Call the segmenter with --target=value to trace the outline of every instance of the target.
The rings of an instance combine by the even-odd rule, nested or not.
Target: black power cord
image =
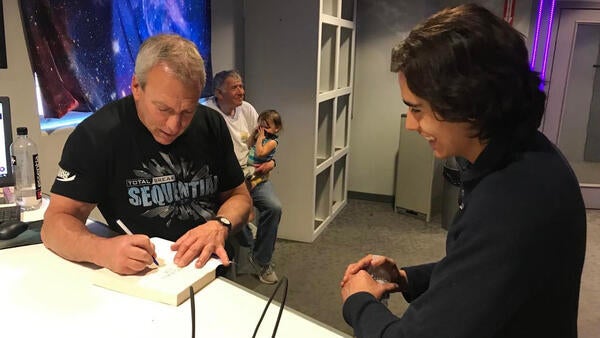
[[[191,311],[192,334],[192,338],[195,338],[195,296],[194,291],[192,286],[189,287],[189,288]]]
[[[265,306],[265,307],[258,322],[253,335],[252,338],[255,338],[259,328],[265,315],[270,304],[278,290],[281,285],[285,283],[284,291],[282,300],[275,325],[272,335],[273,338],[277,335],[276,334],[282,313],[283,309],[284,309],[287,296],[288,288],[288,279],[284,276],[279,282],[276,287]]]

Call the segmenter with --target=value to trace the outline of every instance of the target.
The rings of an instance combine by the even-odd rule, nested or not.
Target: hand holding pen
[[[139,246],[140,248],[145,249],[146,252],[151,256],[153,263],[154,264],[147,265],[151,268],[156,268],[160,265],[154,256],[154,250],[151,251],[153,252],[148,251],[146,246]],[[117,220],[116,221],[117,225],[128,235],[133,235],[133,234],[127,226],[119,219]],[[151,243],[150,247],[153,249],[153,247]]]

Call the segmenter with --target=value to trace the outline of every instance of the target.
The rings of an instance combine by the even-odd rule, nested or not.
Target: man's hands
[[[179,266],[187,266],[193,259],[197,257],[195,266],[199,268],[204,266],[212,254],[216,254],[222,262],[224,266],[229,266],[230,262],[225,249],[225,242],[229,234],[228,229],[216,220],[210,220],[205,223],[195,227],[187,232],[176,241],[171,247],[172,250],[177,251],[173,262]],[[216,214],[224,216],[232,223],[233,232],[242,224],[246,224],[252,207],[252,200],[244,182],[241,182],[238,186],[230,190],[220,193],[219,200],[223,202]]]
[[[227,267],[230,263],[224,245],[226,239],[228,235],[228,229],[215,220],[211,220],[190,230],[182,236],[171,246],[172,250],[177,251],[173,262],[180,267],[186,266],[197,257],[195,264],[197,268],[203,267],[214,252]],[[119,274],[128,275],[140,272],[153,263],[152,257],[156,257],[154,245],[146,235],[138,234],[134,235],[124,235],[107,239],[102,247],[104,260],[99,264]]]
[[[222,261],[224,266],[228,266],[230,262],[224,246],[228,235],[228,229],[214,219],[209,221],[190,230],[178,239],[170,248],[177,252],[174,259],[175,264],[181,267],[188,265],[194,258],[198,257],[195,264],[199,268],[203,267],[210,258],[213,253],[217,255]]]
[[[271,171],[275,166],[273,159],[262,164],[255,168],[255,174],[258,174],[263,175]]]
[[[45,246],[63,258],[76,262],[90,262],[121,274],[134,274],[144,270],[147,266],[153,264],[152,257],[156,256],[155,249],[148,236],[140,234],[104,238],[90,232],[85,223],[95,204],[75,200],[56,194],[52,194],[50,203],[44,217],[44,221],[40,234]],[[224,244],[229,230],[217,221],[209,221],[187,232],[172,245],[172,249],[177,251],[174,262],[179,266],[185,266],[197,257],[196,266],[201,268],[214,252],[221,259],[224,265],[229,265],[229,260],[224,248]],[[219,198],[222,204],[218,214],[225,215],[234,225],[247,223],[252,205],[252,201],[244,181],[236,187],[230,190],[220,193]]]
[[[152,258],[156,256],[155,249],[148,236],[144,235],[122,235],[107,239],[101,249],[104,252],[100,255],[105,258],[104,264],[99,264],[106,267],[114,272],[125,275],[135,274],[143,270],[154,262]]]
[[[404,271],[398,269],[394,260],[383,256],[369,254],[355,263],[348,265],[340,284],[342,288],[341,295],[344,302],[351,295],[358,292],[366,292],[370,293],[379,300],[387,292],[394,292],[406,290],[408,282]],[[378,267],[385,270],[390,277],[390,283],[380,283],[374,280],[367,271],[371,267]]]

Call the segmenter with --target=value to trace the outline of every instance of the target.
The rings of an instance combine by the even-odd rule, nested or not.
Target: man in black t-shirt
[[[62,257],[75,261],[91,262],[122,274],[133,274],[145,269],[156,254],[149,238],[156,236],[174,241],[175,263],[183,267],[196,258],[196,266],[202,267],[212,254],[216,254],[226,266],[230,263],[225,248],[225,242],[230,232],[247,223],[251,205],[251,200],[235,155],[227,126],[220,114],[197,103],[205,83],[204,63],[194,43],[176,35],[157,35],[146,40],[140,47],[132,80],[132,95],[108,104],[78,126],[70,136],[65,145],[41,233],[44,244]],[[96,205],[112,229],[121,231],[115,222],[120,219],[135,235],[103,239],[87,231],[85,221]]]

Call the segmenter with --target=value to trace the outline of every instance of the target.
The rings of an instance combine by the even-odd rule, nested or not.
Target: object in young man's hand
[[[380,266],[374,266],[370,265],[367,271],[371,276],[374,280],[381,284],[391,283],[391,277],[387,270],[386,270]],[[388,304],[389,296],[389,292],[385,292],[380,299],[381,303],[387,306]]]

